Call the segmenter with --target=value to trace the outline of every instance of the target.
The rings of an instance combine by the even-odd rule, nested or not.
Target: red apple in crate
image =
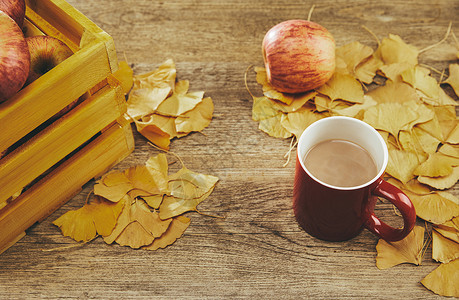
[[[0,11],[0,103],[5,101],[18,92],[24,84],[28,75],[30,63],[30,57],[27,43],[20,28],[15,21],[4,12]]]
[[[23,23],[25,16],[26,7],[25,0],[0,0],[0,11],[4,12],[12,18],[18,25],[18,26],[22,28]]]
[[[65,43],[58,39],[50,36],[34,36],[26,38],[30,54],[30,69],[26,84],[27,85],[34,81],[44,74],[46,73],[72,55],[72,51]]]
[[[268,80],[275,89],[281,92],[290,93],[299,93],[308,91],[316,88],[322,85],[330,79],[334,72],[335,68],[335,44],[333,36],[329,33],[327,29],[316,23],[304,20],[287,20],[276,25],[267,32],[262,43],[263,54]]]

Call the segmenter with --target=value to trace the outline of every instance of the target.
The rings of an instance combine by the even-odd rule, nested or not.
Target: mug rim
[[[300,137],[297,147],[297,159],[300,163],[303,170],[315,181],[322,185],[332,189],[349,191],[356,190],[367,187],[372,184],[377,180],[382,177],[386,169],[388,162],[389,155],[388,154],[388,149],[386,143],[382,137],[376,129],[370,125],[363,121],[355,118],[343,116],[330,116],[316,121],[307,127],[303,132]],[[358,123],[359,125],[367,128],[367,129],[375,134],[380,144],[383,151],[383,161],[376,176],[371,179],[363,184],[356,186],[344,187],[332,185],[325,182],[319,179],[312,174],[305,166],[304,159],[300,157],[301,146],[307,138],[308,133],[316,127],[321,125],[323,123],[332,121],[337,119],[341,119],[346,121]],[[306,155],[310,149],[308,149],[305,154]]]

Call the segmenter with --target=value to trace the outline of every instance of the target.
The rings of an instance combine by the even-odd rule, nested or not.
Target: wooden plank
[[[116,122],[105,132],[53,171],[0,211],[0,249],[10,245],[19,235],[36,222],[47,216],[66,201],[77,193],[86,182],[95,177],[99,176],[128,155],[133,150],[131,140],[132,136],[126,135],[126,130]]]
[[[107,53],[103,43],[94,42],[91,46],[79,51],[62,63],[55,67],[52,71],[45,74],[29,85],[22,90],[12,98],[0,105],[0,153],[15,142],[64,108],[110,74],[111,69],[108,63]]]
[[[33,20],[39,28],[49,35],[55,36],[69,42],[73,48],[83,48],[96,40],[103,43],[106,47],[112,72],[116,71],[118,67],[114,41],[111,37],[98,26],[80,12],[63,0],[27,0],[28,9],[27,12],[27,17]]]
[[[46,34],[37,27],[29,20],[27,18],[24,20],[23,29],[24,35],[27,37],[42,35],[44,35]]]
[[[57,38],[63,42],[74,52],[78,51],[80,48],[79,43],[81,39],[81,35],[78,37],[72,36],[65,32],[62,32],[58,29],[53,26],[44,19],[37,13],[33,10],[28,7],[26,10],[26,20],[36,28],[38,29],[46,35],[51,36]]]
[[[76,108],[42,131],[25,144],[0,161],[0,204],[5,201],[12,195],[16,193],[67,155],[84,143],[119,117],[126,111],[126,106],[124,98],[120,98],[120,91],[121,87],[113,88],[107,86],[85,101]]]
[[[26,232],[24,231],[18,234],[20,235],[17,236],[9,242],[2,246],[0,246],[0,254],[5,251],[10,247],[20,240],[21,239],[26,235]]]
[[[27,18],[32,19],[32,22],[38,22],[37,27],[41,27],[44,32],[48,34],[58,33],[64,36],[75,45],[79,45],[82,36],[85,29],[83,25],[71,16],[76,14],[74,13],[75,9],[67,7],[67,11],[63,8],[56,5],[53,1],[45,0],[27,0],[26,3],[27,6],[26,13]]]

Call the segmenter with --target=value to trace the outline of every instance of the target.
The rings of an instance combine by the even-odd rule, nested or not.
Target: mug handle
[[[398,188],[380,178],[379,182],[373,190],[372,194],[389,200],[394,205],[395,205],[401,214],[404,220],[404,224],[403,228],[394,228],[388,225],[375,216],[374,212],[371,212],[365,224],[365,227],[388,242],[392,242],[401,240],[409,234],[414,227],[416,220],[416,214],[414,206],[406,194],[404,193]]]

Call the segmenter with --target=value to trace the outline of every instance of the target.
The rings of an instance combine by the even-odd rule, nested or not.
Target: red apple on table
[[[267,32],[262,43],[263,54],[268,80],[275,89],[281,92],[290,93],[299,93],[308,91],[316,88],[322,85],[330,79],[334,72],[335,68],[335,43],[332,35],[322,26],[314,22],[303,20],[289,20],[276,25]]]
[[[0,103],[10,98],[20,90],[26,81],[28,75],[30,63],[30,57],[27,43],[20,28],[15,21],[2,11],[0,11]]]
[[[34,36],[26,38],[29,49],[30,57],[30,69],[26,84],[27,85],[39,78],[41,76],[49,71],[69,57],[73,54],[72,50],[64,43],[59,39],[49,36]]]
[[[17,23],[20,28],[22,28],[23,23],[25,16],[26,7],[25,0],[0,0],[0,11],[4,12],[8,15]]]

